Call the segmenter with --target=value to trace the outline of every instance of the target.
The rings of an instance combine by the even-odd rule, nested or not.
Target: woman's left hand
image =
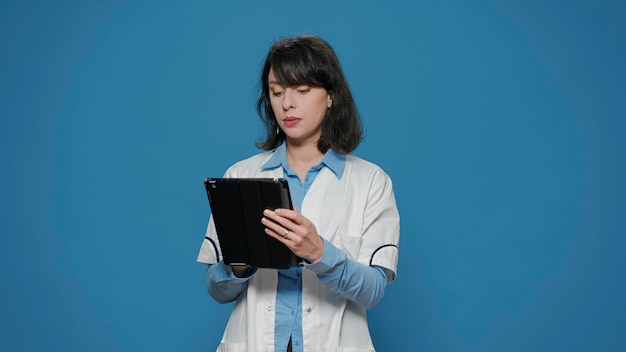
[[[299,257],[311,262],[316,262],[321,258],[324,246],[323,240],[317,232],[315,225],[309,220],[297,211],[297,209],[293,210],[280,208],[273,211],[268,209],[264,210],[264,217],[261,222],[266,226],[265,232],[286,245],[291,251]]]

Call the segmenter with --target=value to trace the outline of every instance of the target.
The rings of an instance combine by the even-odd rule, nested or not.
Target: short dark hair
[[[288,87],[300,85],[306,85],[323,88],[331,95],[333,102],[322,122],[322,129],[321,136],[318,142],[318,149],[324,154],[330,149],[342,153],[350,153],[358,146],[362,138],[363,130],[358,111],[348,84],[337,56],[331,46],[321,38],[311,35],[302,35],[278,40],[272,45],[265,59],[259,82],[260,94],[257,103],[257,112],[263,123],[266,130],[266,137],[257,143],[258,149],[271,150],[279,146],[285,139],[285,134],[278,130],[275,114],[271,106],[268,76],[272,67],[279,84]]]

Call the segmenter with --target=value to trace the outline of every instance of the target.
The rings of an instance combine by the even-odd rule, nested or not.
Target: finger
[[[279,216],[290,220],[296,224],[301,224],[303,221],[303,216],[296,210],[294,210],[281,208],[275,210],[274,213]]]
[[[282,218],[277,214],[273,211],[269,209],[265,209],[263,213],[264,216],[263,221],[269,220],[269,221],[277,224],[282,225],[281,222]]]
[[[288,243],[291,239],[293,235],[293,233],[287,230],[286,230],[282,233],[278,233],[275,231],[269,228],[265,228],[265,233],[271,237],[272,237],[281,242],[289,247],[289,243]]]
[[[281,230],[285,229],[283,225],[278,222],[278,219],[274,219],[270,217],[272,215],[268,215],[268,216],[262,218],[262,223],[266,228],[271,230],[277,233],[281,233]]]
[[[296,225],[293,220],[292,221],[290,217],[283,215],[287,215],[281,210],[287,210],[285,209],[277,209],[273,211],[268,209],[266,209],[263,213],[265,217],[278,224],[288,229],[290,229],[294,226]],[[293,212],[290,209],[289,212]]]
[[[277,217],[278,220],[273,220],[267,217],[262,218],[262,223],[266,226],[266,230],[270,230],[273,237],[280,237],[285,238],[297,236],[295,235],[296,226],[288,220],[283,218]],[[288,224],[283,224],[286,222]]]

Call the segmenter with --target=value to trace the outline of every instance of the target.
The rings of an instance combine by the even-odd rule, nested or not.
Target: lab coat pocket
[[[362,236],[350,236],[340,231],[338,234],[339,243],[334,244],[345,251],[350,259],[357,260],[361,245],[362,241]]]

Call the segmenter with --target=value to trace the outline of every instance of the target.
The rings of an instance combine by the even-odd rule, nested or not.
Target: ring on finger
[[[289,233],[290,231],[288,230],[287,229],[283,235],[283,238],[286,238],[284,239],[288,238]]]

